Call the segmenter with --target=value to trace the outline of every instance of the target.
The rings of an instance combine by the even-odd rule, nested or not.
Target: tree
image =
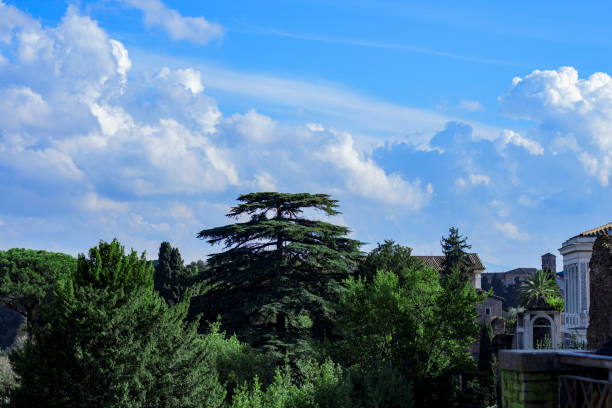
[[[495,362],[495,357],[493,353],[493,330],[490,323],[481,325],[480,334],[478,368],[481,375],[480,383],[486,392],[487,406],[494,405],[497,400],[497,376]]]
[[[172,248],[169,242],[162,242],[159,250],[158,261],[155,267],[154,280],[154,284],[155,288],[166,301],[170,305],[176,304],[184,297],[187,290],[193,283],[190,279],[193,269],[185,267],[178,248]]]
[[[460,236],[458,229],[455,227],[449,227],[449,237],[442,237],[440,242],[444,258],[442,265],[443,272],[447,274],[456,269],[467,273],[472,265],[466,250],[471,248],[471,245],[467,245],[467,237]]]
[[[378,244],[359,265],[359,275],[364,277],[368,281],[372,281],[378,270],[383,270],[395,273],[398,276],[402,276],[406,270],[419,261],[411,256],[411,248],[397,244],[392,240],[385,240],[383,244]]]
[[[196,324],[185,322],[188,305],[188,299],[170,308],[154,291],[151,264],[144,256],[138,257],[135,251],[125,256],[124,248],[115,240],[110,243],[103,242],[89,251],[89,258],[79,255],[77,273],[58,282],[56,289],[58,301],[43,312],[49,324],[21,349],[11,354],[10,358],[21,385],[13,392],[11,404],[16,407],[216,407],[222,406],[225,394],[217,379],[214,367],[203,341],[197,333]]]
[[[53,289],[56,281],[72,275],[76,270],[77,260],[70,255],[45,251],[15,248],[7,251],[0,251],[0,302],[23,316],[26,320],[27,330],[30,336],[34,330],[43,324],[42,317],[40,310],[41,304],[51,303],[53,299]]]
[[[386,265],[396,265],[398,273],[380,270],[376,273],[371,281],[363,277],[349,277],[346,282],[347,290],[342,297],[338,325],[342,340],[333,346],[334,357],[350,368],[369,370],[382,366],[402,371],[406,381],[414,382],[416,399],[423,404],[435,397],[440,404],[454,394],[448,388],[454,385],[440,380],[444,378],[456,378],[461,366],[473,364],[467,350],[477,332],[475,305],[483,301],[484,295],[479,295],[456,269],[445,277],[445,285],[438,272],[422,263],[404,256],[408,248],[401,251],[394,251],[395,260]],[[385,242],[369,254],[364,264],[379,264],[380,258],[388,260],[386,248],[397,246]]]
[[[256,347],[261,347],[279,356],[307,352],[310,338],[322,339],[329,334],[335,314],[334,305],[339,298],[342,280],[355,268],[361,243],[345,237],[349,232],[348,228],[317,220],[308,219],[302,216],[304,210],[318,210],[329,216],[337,215],[337,201],[324,194],[296,194],[270,192],[241,195],[238,199],[241,203],[230,210],[228,217],[247,220],[224,226],[203,230],[197,235],[211,244],[224,244],[226,250],[209,256],[206,275],[211,288],[203,295],[196,297],[192,303],[192,315],[202,313],[204,320],[213,321],[220,315],[224,328]]]
[[[541,270],[537,270],[534,274],[532,274],[525,279],[522,284],[519,295],[521,302],[521,306],[528,308],[536,305],[541,301],[548,303],[548,304],[558,302],[556,299],[560,299],[561,297],[559,288],[555,280],[549,272]]]

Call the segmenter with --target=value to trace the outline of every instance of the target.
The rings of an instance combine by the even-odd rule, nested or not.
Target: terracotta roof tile
[[[445,256],[423,256],[417,255],[413,257],[420,259],[427,265],[439,271],[442,270],[442,264],[444,260]],[[473,266],[473,269],[482,270],[486,269],[482,263],[477,253],[469,253],[469,258]]]

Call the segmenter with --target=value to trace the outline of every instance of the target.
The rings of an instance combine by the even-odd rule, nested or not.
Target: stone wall
[[[600,347],[607,341],[612,338],[612,236],[608,235],[603,235],[598,237],[594,244],[592,256],[589,264],[590,270],[590,291],[589,324],[587,332],[587,341],[589,349],[596,349]]]

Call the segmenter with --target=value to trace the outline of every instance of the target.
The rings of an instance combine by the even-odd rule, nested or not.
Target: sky
[[[447,2],[278,0],[274,1],[82,0],[0,1],[0,6],[0,249],[20,247],[82,254],[101,240],[117,239],[154,260],[161,241],[170,241],[189,262],[221,250],[195,238],[200,230],[235,222],[225,216],[240,194],[257,191],[325,193],[338,200],[342,214],[328,219],[314,212],[307,215],[350,227],[351,237],[365,242],[364,251],[390,238],[421,255],[440,254],[440,238],[456,225],[491,272],[520,267],[540,267],[540,255],[551,251],[563,265],[558,250],[565,239],[611,221],[612,121],[612,28],[609,23],[610,2],[493,2],[483,1]]]

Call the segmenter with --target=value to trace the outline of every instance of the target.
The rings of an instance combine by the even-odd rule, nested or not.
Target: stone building
[[[587,345],[587,330],[589,322],[590,289],[589,272],[589,264],[593,249],[593,245],[598,236],[612,234],[612,222],[604,225],[585,231],[565,241],[559,251],[563,257],[563,283],[562,292],[564,293],[565,309],[563,316],[563,333],[565,341],[574,341]]]
[[[542,264],[542,270],[549,268],[552,272],[556,274],[556,256],[550,253],[547,253],[541,256]]]
[[[471,262],[472,267],[470,271],[471,273],[471,279],[472,287],[477,289],[481,289],[481,278],[482,274],[486,268],[485,267],[476,253],[468,253],[470,264]],[[420,259],[427,265],[439,271],[443,270],[442,269],[442,264],[444,260],[445,256],[420,256],[418,255],[413,257]]]
[[[523,267],[519,268],[516,268],[506,272],[499,272],[487,273],[483,274],[482,278],[487,279],[489,284],[493,284],[492,283],[493,276],[499,278],[505,286],[523,282],[525,279],[536,271],[536,268],[528,268]]]

